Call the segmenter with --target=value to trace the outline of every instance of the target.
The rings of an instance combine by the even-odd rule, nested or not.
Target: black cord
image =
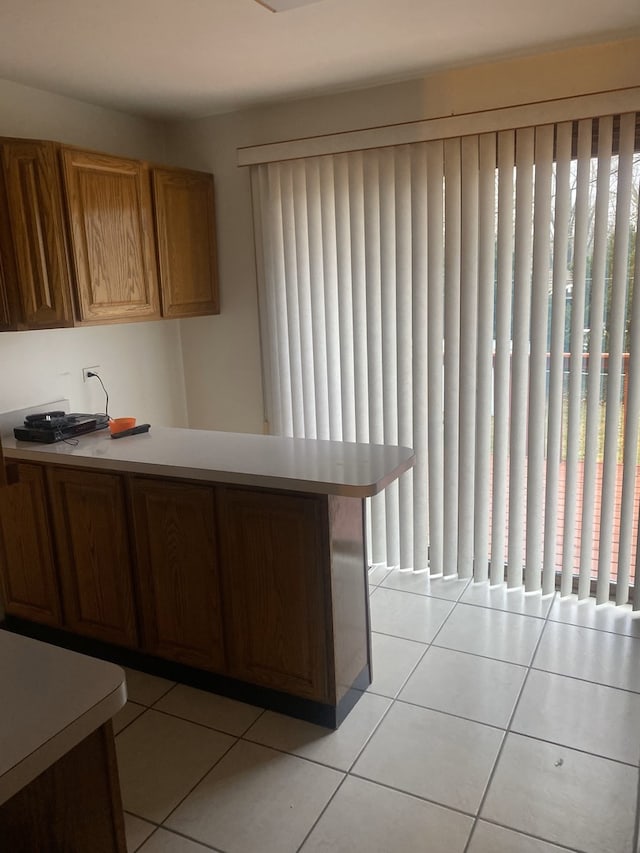
[[[105,416],[109,419],[108,411],[109,397],[108,393],[103,382],[101,378],[98,373],[92,372],[87,372],[87,378],[94,377],[98,379],[100,383],[105,394],[106,399],[105,408]]]

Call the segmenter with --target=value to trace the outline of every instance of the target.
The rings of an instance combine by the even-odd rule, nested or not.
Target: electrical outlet
[[[82,374],[84,383],[91,378],[88,374],[93,373],[97,373],[101,370],[99,364],[94,366],[86,367],[82,368]]]

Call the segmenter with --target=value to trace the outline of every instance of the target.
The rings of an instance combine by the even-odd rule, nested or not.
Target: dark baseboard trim
[[[255,685],[193,667],[155,657],[141,652],[73,634],[58,628],[43,625],[10,615],[6,615],[0,627],[6,630],[124,666],[244,702],[255,705],[335,730],[346,717],[371,682],[369,667],[365,666],[352,685],[336,706],[294,696],[272,689]]]

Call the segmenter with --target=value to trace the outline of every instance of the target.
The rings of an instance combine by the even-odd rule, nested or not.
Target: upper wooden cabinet
[[[72,148],[63,148],[61,152],[64,182],[70,229],[71,252],[75,268],[78,321],[82,323],[151,319],[160,317],[152,226],[152,215],[148,166],[139,161],[88,152]]]
[[[6,184],[3,168],[0,163],[0,331],[14,330],[18,329],[21,318],[21,310],[18,297],[18,282],[10,223],[10,218],[7,201]]]
[[[34,329],[208,315],[219,312],[213,176],[206,173],[163,167],[150,167],[148,163],[59,145],[51,141],[0,139],[0,330]]]
[[[213,175],[181,169],[154,168],[152,172],[156,238],[161,291],[162,313],[164,317],[186,317],[219,313]]]
[[[9,314],[19,314],[18,320],[23,327],[32,329],[72,326],[73,322],[69,269],[66,252],[64,225],[55,143],[24,140],[4,140],[1,144],[5,197],[3,201],[7,208],[13,255],[7,239],[7,230],[1,224],[0,249],[3,259],[1,276],[10,279],[14,260],[19,288],[19,307],[10,305],[13,295],[9,290]],[[7,327],[16,327],[10,323]]]

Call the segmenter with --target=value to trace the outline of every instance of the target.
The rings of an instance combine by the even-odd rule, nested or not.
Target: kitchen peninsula
[[[126,853],[124,819],[121,802],[111,718],[123,707],[126,700],[124,672],[116,666],[5,631],[0,631],[0,675],[3,699],[0,705],[0,848],[7,853],[47,853],[64,850],[90,851],[94,853]]]
[[[80,437],[77,444],[34,445],[3,438],[6,461],[23,487],[20,499],[2,508],[0,528],[0,566],[7,627],[38,636],[336,728],[371,680],[370,630],[364,543],[364,499],[379,492],[414,464],[414,452],[408,448],[155,427],[147,434],[112,440],[106,431]]]

